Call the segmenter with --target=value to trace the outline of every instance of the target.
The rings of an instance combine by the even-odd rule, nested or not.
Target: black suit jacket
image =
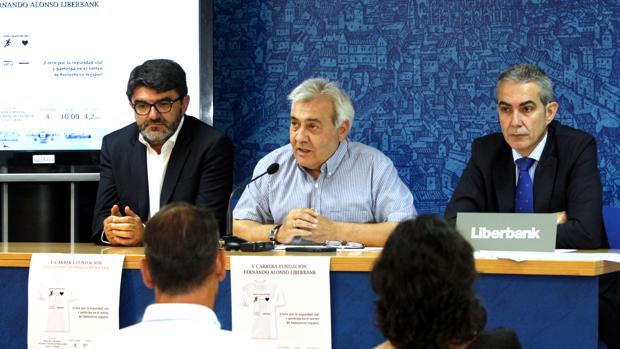
[[[228,200],[232,187],[233,165],[233,150],[232,141],[221,132],[193,117],[186,115],[170,157],[162,187],[160,202],[161,206],[171,202],[181,201],[212,209],[218,221],[221,233],[225,231],[225,220]],[[138,139],[139,127],[134,123],[109,134],[103,138],[100,158],[100,179],[92,227],[93,233],[92,238],[94,242],[99,243],[103,227],[103,220],[110,215],[110,209],[114,204],[118,204],[123,214],[125,205],[129,207],[146,222],[149,211],[149,200],[146,158],[146,148]]]
[[[499,327],[489,331],[482,331],[471,344],[467,346],[467,349],[518,349],[522,348],[521,344],[516,333],[511,330]]]
[[[539,213],[567,212],[568,222],[558,225],[556,244],[557,248],[585,249],[608,248],[608,243],[602,219],[602,191],[598,169],[597,150],[595,139],[587,133],[562,125],[557,121],[553,121],[548,127],[548,134],[545,146],[534,175],[534,212]],[[446,219],[455,221],[457,212],[514,212],[514,195],[516,184],[515,166],[510,146],[506,142],[500,132],[476,139],[472,146],[472,156],[464,171],[448,205],[445,212]]]

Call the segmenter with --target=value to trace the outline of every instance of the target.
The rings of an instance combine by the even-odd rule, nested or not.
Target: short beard
[[[165,120],[154,120],[151,122],[156,122],[164,124],[162,131],[150,131],[149,128],[151,121],[147,123],[140,128],[140,133],[147,143],[153,146],[158,145],[163,145],[174,133],[180,124],[181,118],[178,119],[167,124]]]
[[[174,132],[167,128],[166,127],[163,131],[159,132],[152,132],[145,129],[140,132],[143,137],[147,143],[153,146],[156,145],[162,145],[172,136]]]

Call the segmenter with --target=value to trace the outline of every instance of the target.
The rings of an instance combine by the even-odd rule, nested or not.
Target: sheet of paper
[[[359,249],[355,249],[344,247],[338,247],[337,250],[340,251],[378,251],[382,250],[382,247],[366,247]],[[300,246],[298,245],[278,244],[277,244],[274,249],[277,250],[284,250],[289,246]]]
[[[331,348],[331,318],[329,268],[331,258],[323,256],[286,256],[282,257],[250,256],[230,256],[231,276],[231,292],[232,330],[239,335],[249,338],[261,347],[268,348],[327,349]]]
[[[119,305],[123,255],[67,254],[33,254],[30,263],[28,286],[28,349],[59,348],[86,348],[91,339],[97,336],[112,333],[119,330]]]
[[[576,250],[556,250],[556,252],[526,252],[504,251],[476,251],[474,255],[476,259],[506,259],[519,262],[531,260],[549,260],[572,261],[590,261],[603,260],[615,262],[620,262],[620,254],[616,253],[568,253]]]

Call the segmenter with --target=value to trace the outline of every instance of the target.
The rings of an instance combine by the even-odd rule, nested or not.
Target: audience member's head
[[[476,275],[472,246],[450,225],[438,217],[423,215],[414,220],[403,221],[395,229],[387,241],[382,253],[378,259],[371,274],[372,287],[377,294],[376,308],[377,322],[380,330],[394,348],[448,348],[466,344],[472,341],[483,328],[486,322],[486,312],[474,293],[472,288]]]
[[[169,295],[174,296],[190,292],[202,286],[209,279],[215,278],[219,282],[223,266],[219,266],[223,255],[219,249],[219,234],[217,222],[210,211],[182,202],[175,202],[164,207],[147,222],[144,232],[144,242],[146,263],[152,284],[159,292]]]

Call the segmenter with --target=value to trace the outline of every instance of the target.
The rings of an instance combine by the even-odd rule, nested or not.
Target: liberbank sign
[[[500,213],[463,213],[457,214],[457,228],[466,239],[471,243],[475,250],[525,251],[534,251],[549,252],[555,250],[556,230],[556,214],[552,213],[546,214]]]

